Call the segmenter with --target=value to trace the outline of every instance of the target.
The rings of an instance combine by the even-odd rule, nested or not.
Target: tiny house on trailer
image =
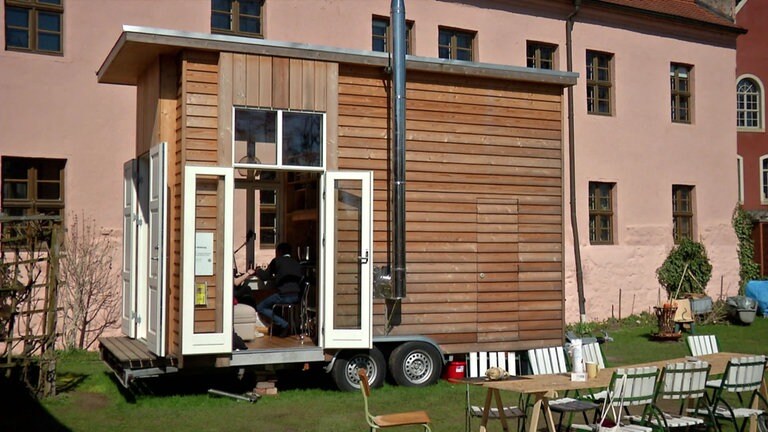
[[[341,388],[357,387],[356,368],[365,366],[375,386],[389,373],[401,385],[424,385],[437,380],[446,355],[475,351],[516,350],[563,343],[563,184],[562,111],[564,87],[575,84],[577,74],[419,57],[407,57],[406,204],[407,296],[394,296],[385,280],[392,261],[391,78],[387,54],[243,38],[127,26],[97,73],[99,82],[137,86],[136,157],[124,165],[123,336],[100,339],[101,355],[125,385],[135,378],[194,368],[323,363]],[[264,264],[274,255],[274,244],[285,241],[293,244],[307,274],[310,318],[302,322],[301,337],[280,338],[267,336],[247,341],[248,350],[233,350],[233,267]],[[254,296],[267,291],[255,285]]]

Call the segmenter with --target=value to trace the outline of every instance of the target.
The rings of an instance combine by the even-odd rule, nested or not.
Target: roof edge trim
[[[128,82],[116,82],[106,78],[109,70],[127,44],[161,45],[178,49],[194,49],[264,55],[385,67],[389,65],[388,53],[348,49],[299,43],[285,42],[234,36],[182,31],[126,25],[120,37],[108,55],[97,73],[99,81],[118,84],[133,84]],[[576,84],[579,74],[571,72],[544,70],[507,65],[450,60],[426,57],[407,56],[407,70],[435,72],[459,75],[506,79],[564,86],[571,86]]]

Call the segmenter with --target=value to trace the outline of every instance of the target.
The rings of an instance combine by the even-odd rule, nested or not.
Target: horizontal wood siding
[[[216,166],[220,165],[219,130],[219,55],[214,53],[186,51],[182,54],[181,61],[180,124],[182,140],[179,164],[178,203],[179,217],[184,218],[180,210],[183,200],[183,192],[181,186],[183,182],[183,167],[189,165],[205,165]],[[196,198],[196,231],[214,233],[215,244],[219,244],[216,238],[219,224],[224,222],[218,220],[218,180],[199,180],[197,186],[202,188]],[[206,307],[196,306],[194,328],[196,332],[207,332],[220,331],[222,314],[220,300],[217,296],[220,287],[217,286],[218,278],[213,277],[196,277],[195,283],[207,283],[208,303]],[[182,250],[180,219],[176,219],[177,226],[174,231],[177,240],[178,252]],[[175,300],[173,313],[178,321],[181,307],[180,297]],[[180,274],[181,270],[178,265],[174,270],[179,280],[179,287],[184,286]],[[176,327],[177,340],[180,327]]]
[[[561,91],[560,87],[409,72],[407,87],[407,175],[407,296],[402,302],[402,315],[388,319],[383,300],[374,301],[374,334],[385,334],[387,325],[395,323],[389,334],[425,334],[437,340],[447,352],[520,349],[563,342],[562,252],[562,156]],[[338,169],[375,170],[374,261],[376,265],[391,263],[391,199],[390,176],[391,150],[388,140],[389,104],[388,80],[378,69],[341,65],[339,71],[338,122]]]

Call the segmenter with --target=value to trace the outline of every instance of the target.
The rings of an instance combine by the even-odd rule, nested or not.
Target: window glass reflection
[[[313,166],[317,167],[322,166],[322,115],[317,114],[299,113],[289,113],[287,112],[283,114],[283,135],[282,139],[283,149],[283,164],[294,166]]]

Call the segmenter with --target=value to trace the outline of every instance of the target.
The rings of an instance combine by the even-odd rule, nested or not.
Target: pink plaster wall
[[[663,35],[635,21],[643,30],[637,33],[578,19],[574,31],[574,65],[582,77],[575,89],[578,210],[589,319],[601,319],[618,312],[618,289],[623,289],[622,315],[645,310],[656,303],[658,286],[654,273],[671,247],[671,184],[690,184],[696,187],[696,232],[708,248],[715,270],[708,290],[717,295],[722,275],[725,290],[735,291],[738,272],[730,215],[736,201],[734,84],[736,56],[734,47],[721,47]],[[209,0],[65,1],[65,56],[56,57],[0,51],[0,134],[0,152],[5,155],[67,158],[67,209],[91,213],[119,238],[122,162],[132,157],[135,139],[135,88],[96,84],[95,73],[117,38],[123,24],[205,32],[210,30]],[[560,69],[565,69],[565,18],[570,10],[567,2],[479,0],[474,2],[453,0],[406,0],[407,19],[414,20],[414,55],[436,58],[438,25],[477,31],[477,59],[482,62],[524,66],[526,39],[557,44]],[[390,0],[267,0],[264,32],[267,39],[368,50],[371,44],[370,25],[372,15],[388,16]],[[615,53],[615,117],[592,116],[585,113],[584,57],[586,48]],[[595,247],[588,245],[587,185],[590,180],[617,182],[616,245]],[[670,124],[668,64],[673,61],[695,65],[695,119],[692,125]],[[566,322],[579,320],[571,241],[566,240]],[[566,239],[571,239],[566,195],[564,199]]]
[[[134,156],[136,122],[135,87],[98,84],[95,74],[121,33],[123,24],[154,26],[171,26],[179,29],[205,31],[209,28],[209,1],[167,0],[133,0],[129,2],[118,0],[66,0],[64,4],[64,56],[53,56],[0,50],[0,132],[0,154],[13,156],[61,158],[67,159],[65,204],[68,212],[84,212],[94,218],[119,240],[121,227],[122,163]],[[5,46],[4,32],[0,32],[0,46]],[[0,21],[4,21],[4,9],[0,9]]]
[[[659,287],[654,274],[672,247],[672,220],[671,189],[673,184],[695,185],[695,234],[706,247],[713,265],[713,276],[708,286],[709,295],[719,295],[721,284],[725,292],[733,294],[737,290],[738,266],[735,250],[735,237],[729,220],[737,200],[735,114],[732,102],[735,98],[735,50],[731,47],[722,48],[651,34],[642,34],[598,25],[577,23],[574,32],[574,65],[584,65],[586,49],[614,53],[615,77],[615,115],[610,117],[586,114],[584,82],[575,88],[576,124],[576,155],[577,203],[587,305],[587,317],[601,319],[611,315],[637,313],[658,303]],[[588,229],[587,186],[589,181],[616,182],[616,244],[608,246],[589,246]],[[693,64],[694,120],[691,125],[670,122],[669,62]],[[578,318],[573,260],[567,260],[566,306],[568,322]],[[565,249],[573,249],[570,240]],[[619,290],[623,299],[619,305]],[[667,298],[662,289],[661,299]]]

